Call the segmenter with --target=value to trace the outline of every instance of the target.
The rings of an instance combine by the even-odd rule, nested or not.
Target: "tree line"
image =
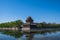
[[[0,27],[18,27],[24,24],[25,23],[21,20],[15,20],[17,21],[13,21],[4,23],[0,23]],[[60,24],[53,23],[49,23],[44,22],[40,23],[37,23],[37,27],[45,28],[49,27],[47,28],[52,28],[50,27],[55,28],[56,28],[60,27]]]
[[[15,20],[17,21],[14,21],[3,23],[0,24],[0,27],[17,27],[23,24],[24,23],[20,20]]]
[[[60,27],[60,24],[53,23],[49,23],[43,22],[42,23],[38,23],[37,26],[37,27],[46,28],[56,28]]]

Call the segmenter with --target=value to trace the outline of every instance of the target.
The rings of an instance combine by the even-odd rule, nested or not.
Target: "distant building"
[[[37,28],[36,23],[34,23],[32,18],[29,16],[26,20],[26,24],[25,22],[23,26],[22,24],[22,31],[26,31],[30,32],[31,29],[33,29]]]

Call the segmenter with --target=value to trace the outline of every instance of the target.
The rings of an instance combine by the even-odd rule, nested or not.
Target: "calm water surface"
[[[60,40],[60,32],[53,32],[55,33],[51,33],[39,34],[35,34],[33,40]],[[26,40],[25,34],[23,37],[22,35],[22,40]]]
[[[42,34],[34,34],[34,36],[33,40],[60,40],[60,31],[56,31],[58,32],[47,33],[49,32]],[[24,35],[20,37],[16,37],[11,35],[3,34],[1,31],[0,34],[0,40],[26,40],[26,39],[25,35]]]
[[[12,36],[8,35],[7,35],[0,33],[0,40],[18,40]]]

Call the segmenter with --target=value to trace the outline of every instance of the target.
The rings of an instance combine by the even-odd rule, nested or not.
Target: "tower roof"
[[[27,17],[26,22],[33,22],[33,20],[29,15],[28,18]]]

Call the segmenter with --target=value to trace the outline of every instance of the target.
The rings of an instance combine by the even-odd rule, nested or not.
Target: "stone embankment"
[[[16,28],[0,28],[0,30],[18,30],[17,26]]]

